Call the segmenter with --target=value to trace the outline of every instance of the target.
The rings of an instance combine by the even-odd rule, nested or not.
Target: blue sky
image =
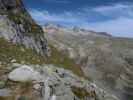
[[[32,16],[39,24],[43,25],[48,22],[53,23],[59,24],[67,26],[79,26],[79,27],[102,32],[107,32],[115,36],[129,37],[133,37],[133,0],[24,0],[25,5],[28,10]]]

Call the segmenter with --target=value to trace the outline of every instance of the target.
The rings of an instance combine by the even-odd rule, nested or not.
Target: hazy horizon
[[[79,26],[79,27],[88,29],[100,32],[106,32],[114,36],[125,37],[133,37],[133,8],[132,3],[133,5],[133,0],[84,0],[86,1],[81,0],[75,1],[77,0],[40,0],[36,1],[30,0],[24,0],[26,6],[31,15],[38,23],[42,25],[46,23],[53,23],[68,26]]]

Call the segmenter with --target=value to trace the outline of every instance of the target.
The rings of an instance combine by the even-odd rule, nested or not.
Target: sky
[[[43,25],[46,23],[53,23],[58,24],[69,27],[76,26],[83,28],[100,32],[107,32],[115,36],[126,37],[133,37],[133,0],[23,0],[26,7],[30,13],[33,18],[41,25]]]

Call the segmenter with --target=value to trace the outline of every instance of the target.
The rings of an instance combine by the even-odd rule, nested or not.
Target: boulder
[[[7,89],[0,89],[0,97],[6,97],[11,96],[11,90]]]
[[[56,100],[56,96],[54,95],[53,95],[50,100]]]
[[[41,76],[38,72],[34,70],[30,67],[26,65],[24,65],[18,68],[16,68],[16,69],[9,73],[8,78],[13,81],[23,82],[34,81],[32,80],[36,81],[41,78]]]

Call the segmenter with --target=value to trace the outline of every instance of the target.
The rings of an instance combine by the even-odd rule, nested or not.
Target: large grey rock
[[[58,100],[55,98],[58,98],[54,95],[49,99],[52,100]]]
[[[20,68],[16,68],[16,69],[9,73],[8,78],[13,81],[24,82],[26,82],[40,79],[41,77],[39,73],[35,71],[30,67],[25,65],[21,66]]]
[[[11,90],[9,89],[0,89],[0,97],[7,97],[11,96]]]

